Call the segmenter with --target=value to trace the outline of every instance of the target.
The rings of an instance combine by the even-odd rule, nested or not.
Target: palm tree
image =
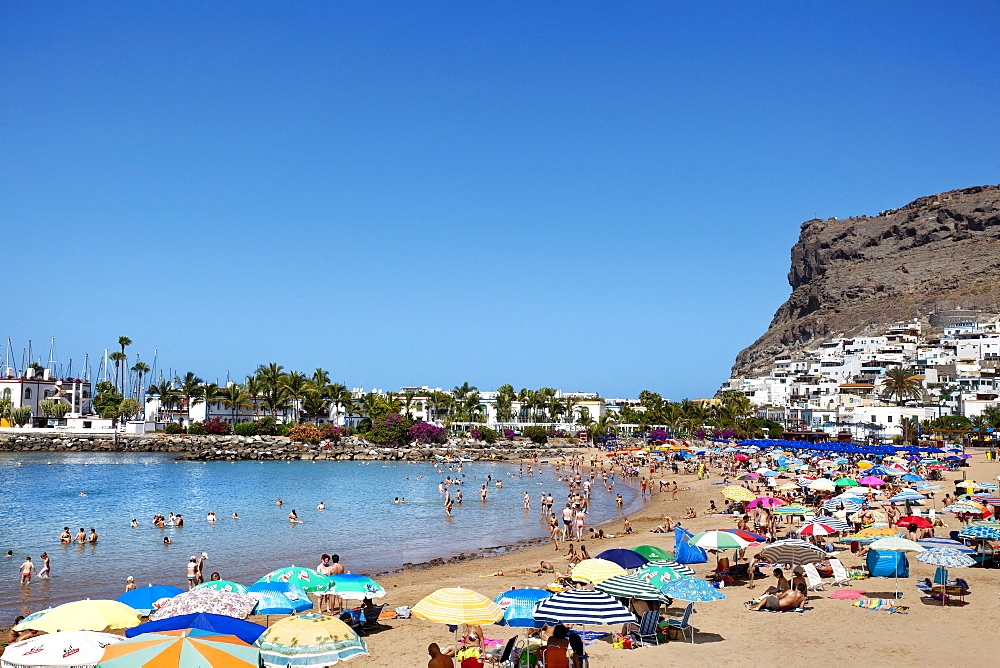
[[[330,381],[329,373],[325,370],[321,368],[316,368],[313,373],[311,379],[314,385],[318,388],[322,388],[328,385]]]
[[[468,393],[479,390],[476,386],[471,386],[466,380],[461,386],[457,386],[453,388],[453,393],[455,397],[459,399],[463,399]]]
[[[550,421],[554,422],[558,421],[558,417],[565,411],[565,407],[563,401],[554,397],[550,397],[547,403],[546,409]]]
[[[259,380],[266,386],[277,386],[284,375],[284,366],[273,363],[266,365],[259,365],[255,373]]]
[[[614,416],[610,414],[605,414],[597,419],[597,420],[587,428],[592,441],[596,443],[598,438],[609,436],[615,434],[615,429],[618,423]]]
[[[200,392],[200,387],[203,381],[191,371],[188,371],[183,378],[175,376],[175,381],[179,386],[179,394],[185,398],[188,423],[190,423],[190,414],[192,403],[192,397],[196,397]]]
[[[277,412],[286,408],[289,399],[287,389],[281,384],[274,384],[266,383],[261,390],[262,405],[271,413],[272,420],[277,420]]]
[[[200,387],[198,395],[194,397],[194,403],[206,403],[205,417],[208,418],[212,403],[218,400],[220,396],[220,389],[218,385],[214,383],[206,383]]]
[[[114,361],[115,365],[114,387],[116,391],[122,392],[123,390],[121,386],[125,384],[123,382],[119,386],[119,374],[121,366],[121,363],[127,361],[127,357],[124,353],[116,351],[108,355],[109,359]]]
[[[132,340],[126,336],[118,336],[118,343],[120,346],[121,350],[120,350],[123,360],[128,359],[125,356],[125,349],[127,346],[132,344]],[[124,370],[123,368],[122,373],[122,387],[120,391],[124,394],[125,393],[124,384],[125,386]],[[117,363],[116,365],[116,371],[117,369]]]
[[[342,408],[345,409],[353,404],[353,395],[347,387],[340,383],[333,383],[325,386],[325,391],[327,398],[338,414]]]
[[[918,399],[923,395],[919,380],[913,377],[912,369],[899,366],[887,370],[881,382],[883,391],[882,396],[887,399],[895,398],[897,405],[902,405],[910,399]]]
[[[245,387],[237,383],[232,383],[228,387],[222,388],[219,392],[219,396],[222,400],[224,405],[231,409],[231,420],[234,425],[236,424],[236,415],[239,409],[250,406],[250,396]]]
[[[162,381],[159,385],[151,384],[148,389],[148,394],[159,395],[159,412],[161,413],[176,404],[177,392],[168,381]],[[158,415],[159,420],[163,415]]]
[[[256,419],[257,413],[258,400],[262,394],[263,390],[261,381],[255,376],[247,376],[244,387],[249,398],[250,403],[253,409],[254,418]]]
[[[143,385],[143,376],[150,371],[150,366],[138,360],[131,370],[137,374],[136,395],[137,400],[140,396]]]
[[[306,390],[301,405],[303,414],[314,419],[324,415],[329,415],[329,402],[322,391],[311,384]]]
[[[284,375],[281,382],[287,393],[288,398],[292,401],[293,415],[296,422],[298,421],[299,407],[309,385],[309,379],[303,374],[297,371],[293,371]]]

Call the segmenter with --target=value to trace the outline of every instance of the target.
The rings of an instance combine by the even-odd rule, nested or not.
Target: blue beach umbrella
[[[279,582],[259,583],[250,586],[247,593],[259,599],[252,614],[263,615],[295,614],[313,608],[313,603],[306,592],[296,585],[289,582]]]
[[[963,543],[948,538],[940,537],[932,537],[919,540],[916,542],[927,550],[940,547],[947,547],[966,554],[970,554],[975,552],[974,548],[968,546]]]
[[[506,591],[497,596],[494,601],[504,611],[504,617],[495,624],[521,628],[541,628],[545,624],[534,619],[534,613],[538,602],[552,596],[552,592],[538,589],[527,588]]]
[[[163,585],[151,585],[144,587],[138,587],[126,592],[117,598],[117,601],[137,610],[145,616],[148,616],[154,608],[154,603],[165,598],[172,598],[184,592],[178,587]]]
[[[632,569],[640,568],[646,565],[650,560],[637,552],[627,549],[618,548],[606,550],[597,555],[597,559],[604,559],[612,562],[627,570]]]
[[[146,633],[184,629],[195,629],[227,635],[233,635],[250,644],[254,643],[266,630],[264,626],[236,618],[208,613],[192,613],[148,622],[126,630],[125,635],[130,638]]]
[[[661,588],[664,593],[672,598],[695,602],[705,602],[726,599],[725,595],[705,580],[698,578],[681,578],[667,583]]]
[[[958,537],[967,538],[973,538],[991,540],[1000,540],[1000,530],[986,526],[971,525],[960,532]]]
[[[912,473],[908,473],[901,476],[900,480],[906,482],[922,482],[925,480],[920,476]]]

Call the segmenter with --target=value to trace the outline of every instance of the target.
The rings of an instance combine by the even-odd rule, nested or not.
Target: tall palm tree
[[[479,389],[475,386],[471,386],[466,380],[461,386],[457,386],[453,388],[453,393],[455,397],[459,399],[463,399],[471,392],[477,391]]]
[[[128,361],[127,355],[121,352],[116,351],[108,355],[108,358],[116,363],[115,364],[114,387],[116,392],[120,392],[124,393],[123,387],[124,383],[119,384],[120,380],[119,375],[122,362]]]
[[[139,399],[143,386],[143,376],[150,371],[150,367],[143,362],[137,361],[135,365],[132,367],[131,371],[135,372],[137,376],[136,391],[136,398]]]
[[[183,378],[175,375],[175,381],[179,386],[178,390],[180,395],[185,398],[188,423],[190,423],[190,414],[192,403],[192,397],[196,397],[200,392],[200,387],[203,381],[191,371],[188,371]]]
[[[257,414],[258,401],[263,391],[262,382],[255,376],[247,376],[244,386],[249,399],[250,404],[253,410],[254,417],[256,420]]]
[[[199,389],[199,393],[194,399],[194,403],[206,403],[205,416],[207,420],[212,404],[220,398],[220,389],[218,385],[214,383],[204,383]]]
[[[884,398],[891,399],[895,397],[897,404],[901,406],[910,399],[919,399],[922,395],[922,389],[919,381],[914,376],[913,369],[899,366],[887,370],[881,382]]]
[[[327,398],[338,415],[342,409],[346,409],[349,406],[353,405],[353,395],[347,387],[340,383],[333,383],[325,386],[325,391]]]
[[[284,375],[281,382],[287,393],[288,398],[292,403],[294,421],[298,422],[301,401],[304,397],[309,384],[309,379],[303,374],[297,371],[293,371]]]
[[[330,382],[329,372],[321,368],[316,368],[311,377],[312,382],[316,387],[321,388],[327,386]]]
[[[120,346],[120,352],[122,356],[121,360],[127,360],[127,356],[125,356],[125,349],[127,346],[132,344],[132,340],[126,336],[118,336],[118,343]],[[124,374],[125,370],[123,367],[122,372],[122,385],[120,390],[124,395],[125,391],[125,381]],[[116,372],[117,370],[117,363],[116,365]]]
[[[321,390],[310,384],[305,391],[301,404],[303,414],[311,418],[315,419],[321,416],[329,416],[329,401]]]
[[[240,408],[250,407],[250,396],[245,387],[237,383],[232,383],[228,387],[222,388],[219,392],[219,396],[222,400],[224,405],[231,409],[231,422],[236,425],[236,416]]]
[[[552,397],[547,400],[546,411],[548,413],[548,417],[551,422],[557,422],[559,417],[565,410],[565,406],[563,400]]]
[[[158,419],[162,418],[162,411],[171,409],[176,404],[177,396],[177,392],[168,381],[164,381],[159,384],[151,384],[148,389],[148,394],[154,394],[159,396],[159,412]]]
[[[273,420],[277,420],[277,412],[286,408],[289,400],[288,391],[282,383],[274,384],[266,383],[261,390],[261,402],[265,409],[269,411]]]
[[[283,376],[284,366],[273,363],[266,365],[259,365],[255,374],[265,386],[276,386],[280,383]]]

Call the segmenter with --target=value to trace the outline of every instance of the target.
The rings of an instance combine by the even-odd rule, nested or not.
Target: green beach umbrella
[[[289,582],[296,585],[307,592],[326,592],[332,584],[332,579],[312,569],[292,566],[275,570],[258,580],[259,583],[270,582]]]
[[[658,566],[648,565],[638,570],[632,575],[661,590],[669,581],[685,578],[691,576],[668,566]]]
[[[666,559],[674,560],[674,555],[666,549],[650,545],[643,545],[631,549],[651,561]]]
[[[247,587],[239,583],[227,580],[217,580],[205,582],[194,587],[194,590],[212,590],[239,593],[247,593]]]
[[[616,597],[631,598],[646,600],[654,600],[666,602],[668,598],[660,589],[643,579],[632,574],[626,574],[610,578],[594,585],[595,589]]]
[[[837,487],[855,487],[860,485],[856,481],[848,478],[841,478],[834,481],[834,482]]]

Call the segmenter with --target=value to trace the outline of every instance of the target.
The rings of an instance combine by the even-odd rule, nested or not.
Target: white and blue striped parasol
[[[555,624],[612,625],[638,622],[636,617],[614,598],[603,592],[582,589],[564,591],[540,601],[535,610],[534,619],[539,622]]]

